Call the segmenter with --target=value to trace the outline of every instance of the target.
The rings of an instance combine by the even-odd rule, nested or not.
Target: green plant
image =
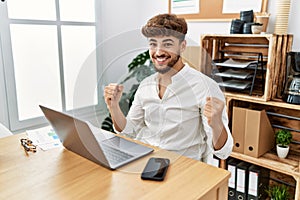
[[[276,143],[280,145],[281,146],[286,146],[290,144],[292,140],[292,135],[290,131],[288,130],[280,129],[282,130],[278,130],[275,134],[276,139]]]
[[[149,51],[149,50],[146,51],[139,54],[129,63],[128,68],[129,71],[127,76],[119,83],[122,84],[130,84],[131,86],[129,91],[127,92],[124,91],[120,100],[119,104],[121,109],[125,116],[126,116],[133,101],[135,93],[141,81],[148,76],[154,73],[155,71],[153,64],[150,58]],[[101,128],[109,131],[114,132],[112,120],[110,114],[106,117],[102,123]]]
[[[273,200],[288,200],[290,197],[290,195],[288,191],[289,188],[287,186],[283,185],[272,185],[274,186],[269,186],[268,189],[265,190],[269,197]]]

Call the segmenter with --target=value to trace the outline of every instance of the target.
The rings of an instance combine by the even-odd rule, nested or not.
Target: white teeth
[[[167,59],[165,58],[157,58],[158,61],[161,62],[165,61]]]

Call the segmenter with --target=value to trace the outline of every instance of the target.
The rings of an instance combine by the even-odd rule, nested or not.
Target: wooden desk
[[[222,200],[227,199],[229,172],[223,169],[218,168],[163,150],[156,149],[153,153],[148,156],[131,163],[115,171],[111,171],[73,153],[63,148],[59,148],[46,151],[38,149],[37,153],[30,153],[26,156],[22,147],[21,147],[19,139],[25,137],[24,133],[0,139],[0,199],[18,200],[23,199],[37,200],[44,199],[70,200],[81,199],[118,199],[187,199],[204,199],[211,200],[218,199]],[[163,182],[146,181],[141,179],[140,175],[149,157],[167,157],[171,160],[171,164]]]

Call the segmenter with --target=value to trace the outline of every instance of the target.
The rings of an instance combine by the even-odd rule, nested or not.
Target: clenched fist
[[[119,85],[116,83],[111,83],[105,87],[104,90],[104,98],[107,105],[108,109],[110,109],[114,107],[118,106],[120,100],[124,89],[123,85]]]
[[[202,114],[207,117],[208,123],[212,128],[216,128],[219,126],[223,126],[222,121],[222,114],[225,104],[224,106],[224,102],[217,98],[213,97],[207,97],[206,102],[204,109],[204,113]]]

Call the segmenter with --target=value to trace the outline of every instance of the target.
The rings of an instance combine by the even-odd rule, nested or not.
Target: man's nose
[[[156,48],[156,52],[155,50],[156,55],[160,55],[164,54],[164,50],[161,48]]]
[[[165,50],[163,46],[161,45],[157,45],[156,50],[155,48],[155,53],[158,55],[164,54],[165,52]]]

